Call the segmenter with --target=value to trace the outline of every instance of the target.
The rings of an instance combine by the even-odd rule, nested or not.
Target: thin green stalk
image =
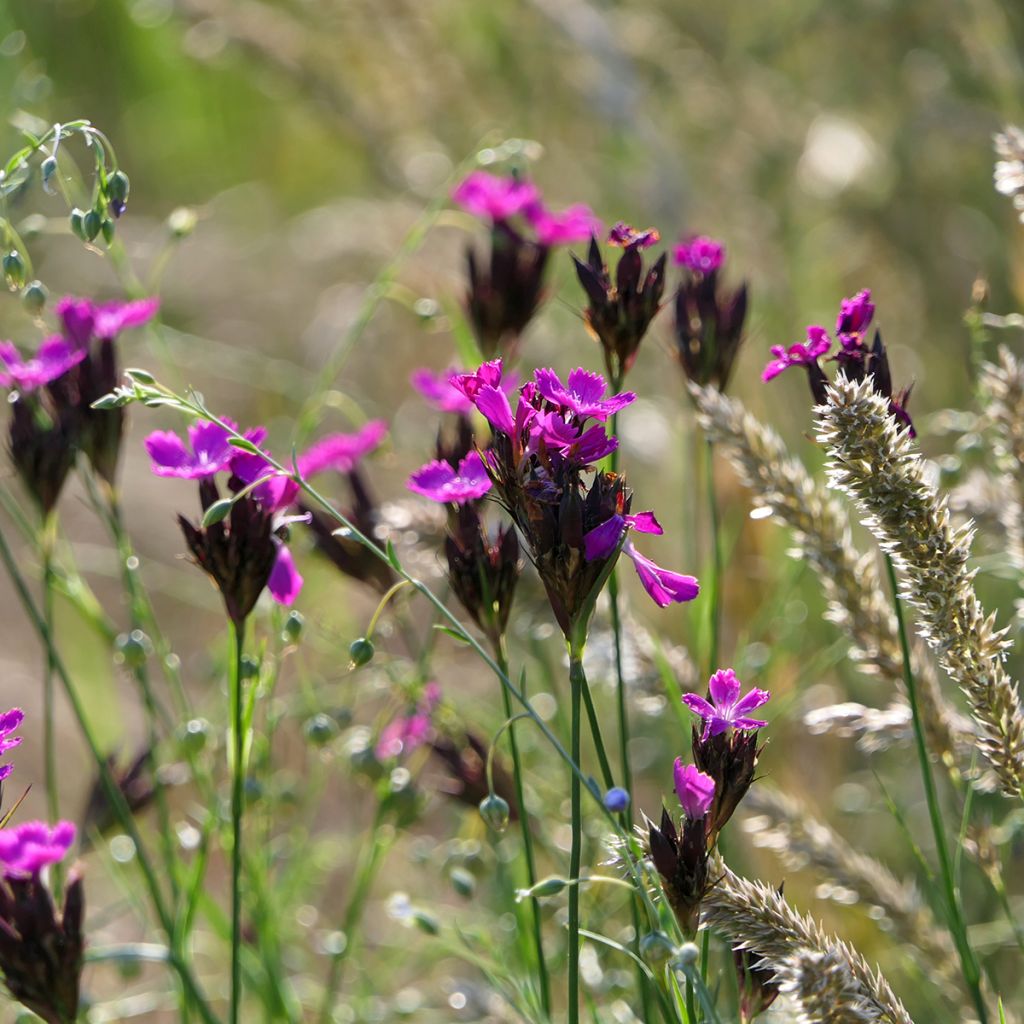
[[[242,667],[245,625],[244,619],[241,623],[232,622],[230,628],[231,645],[229,695],[232,730],[232,764],[231,814],[232,822],[231,892],[232,927],[231,934],[231,961],[230,1024],[238,1024],[241,1000],[241,955],[242,933],[241,905],[242,843],[242,824],[244,809],[244,765],[245,743]]]
[[[44,765],[48,815],[51,822],[56,822],[60,815],[60,809],[55,722],[55,680],[54,653],[52,645],[44,645],[43,711],[44,723]],[[42,615],[48,633],[52,636],[54,632],[54,573],[53,564],[56,539],[56,516],[52,511],[44,515],[40,528],[40,548],[42,556]],[[64,866],[59,862],[53,866],[53,883],[55,900],[60,904],[64,878]]]
[[[938,859],[949,928],[958,952],[965,984],[972,997],[981,1024],[987,1024],[987,1011],[980,987],[980,969],[969,939],[955,880],[953,867],[944,830],[941,810],[933,777],[919,710],[916,683],[912,669],[910,650],[894,565],[890,556],[886,554],[885,559],[888,577],[892,592],[903,661],[903,677],[912,714],[915,742]]]
[[[341,984],[344,966],[355,945],[357,931],[376,875],[391,844],[392,832],[382,828],[383,810],[379,803],[371,827],[370,843],[364,846],[356,872],[354,885],[344,916],[342,926],[344,945],[332,958],[318,1017],[319,1024],[329,1024],[335,996]]]
[[[537,880],[532,834],[524,797],[522,764],[514,725],[510,725],[508,730],[510,750],[512,758],[515,793],[519,814],[527,876],[527,887],[532,889]],[[552,1010],[550,980],[544,954],[541,907],[537,898],[533,896],[530,900],[533,935],[542,1008],[546,1016],[550,1019]],[[501,635],[495,645],[495,658],[502,671],[508,676],[509,668],[504,636]],[[503,686],[502,693],[506,720],[513,719],[512,697]]]
[[[705,481],[709,521],[709,537],[711,549],[711,570],[706,589],[709,620],[708,649],[708,678],[718,669],[721,622],[721,603],[720,590],[722,573],[720,535],[720,519],[716,493],[714,473],[714,442],[707,437],[705,447]]]
[[[121,827],[133,842],[139,867],[161,926],[169,939],[174,933],[174,925],[165,903],[157,878],[131,813],[96,739],[81,702],[54,644],[53,635],[31,595],[26,580],[19,568],[4,534],[0,530],[0,556],[31,624],[47,647],[56,676],[60,681],[74,717],[88,746],[99,773],[101,785]],[[205,1024],[219,1024],[218,1018],[212,1012],[185,958],[172,948],[169,959],[189,997],[193,1000]]]
[[[579,957],[580,953],[579,888],[578,881],[580,876],[582,845],[581,796],[581,779],[575,771],[571,778],[571,845],[569,870],[568,915],[568,1024],[579,1024]],[[581,766],[581,697],[587,686],[582,657],[582,650],[570,650],[571,726],[570,756],[575,765]]]
[[[591,691],[587,680],[581,669],[581,683],[582,695],[594,744],[600,767],[604,784],[606,790],[611,788],[615,785],[614,778],[603,739]]]
[[[621,823],[624,830],[629,831],[633,823],[633,779],[629,752],[630,732],[626,686],[623,666],[622,629],[619,600],[619,582],[617,566],[609,576],[608,587],[611,625],[613,636],[619,747],[622,787],[628,795],[627,808],[621,813]],[[649,977],[637,966],[637,984],[641,1000],[642,1020],[649,1020],[652,1012],[651,1001],[651,985]],[[631,899],[631,914],[634,933],[633,949],[636,965],[641,964],[640,949],[640,931],[641,909],[638,898]],[[619,452],[617,447],[610,455],[610,467],[613,472],[617,471]],[[612,416],[611,432],[614,437],[618,435],[618,412]],[[612,392],[621,391],[623,381],[621,375],[612,382]]]

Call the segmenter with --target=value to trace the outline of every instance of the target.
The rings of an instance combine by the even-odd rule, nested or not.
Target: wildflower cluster
[[[830,360],[837,363],[845,378],[854,382],[869,379],[876,391],[888,401],[890,413],[915,437],[915,431],[907,410],[911,385],[894,394],[887,354],[879,330],[875,331],[873,341],[868,345],[868,333],[875,311],[870,292],[866,288],[853,297],[842,300],[836,324],[837,350]],[[816,405],[824,405],[827,400],[828,379],[819,362],[831,351],[833,342],[825,328],[817,325],[807,327],[807,343],[795,343],[789,347],[771,346],[773,358],[762,371],[762,380],[768,382],[790,367],[803,366],[807,372],[812,395]]]
[[[632,392],[605,396],[607,385],[600,375],[581,369],[572,370],[565,383],[551,369],[540,369],[520,388],[515,413],[502,383],[502,362],[498,360],[481,365],[474,373],[456,375],[450,383],[486,417],[493,434],[490,448],[468,454],[457,469],[433,462],[413,475],[409,485],[436,501],[460,504],[493,492],[525,540],[557,620],[567,639],[584,634],[596,598],[621,550],[632,559],[645,589],[659,606],[695,598],[699,590],[695,579],[665,570],[641,554],[626,537],[630,530],[659,535],[663,530],[652,512],[630,514],[632,495],[619,474],[598,471],[595,464],[616,449],[619,441],[605,431],[606,420],[635,400]],[[589,487],[583,479],[587,473],[595,474]]]
[[[694,725],[691,745],[694,764],[686,764],[678,757],[674,766],[674,789],[684,813],[678,829],[667,809],[663,809],[660,824],[647,820],[647,844],[649,855],[662,880],[665,895],[685,935],[696,933],[702,902],[709,888],[709,860],[722,830],[751,785],[761,748],[758,744],[758,730],[768,723],[749,714],[769,701],[769,692],[754,688],[741,697],[741,685],[731,668],[712,674],[707,699],[696,694],[684,694],[683,703],[702,720],[700,730]]]
[[[42,513],[49,514],[55,508],[66,479],[80,451],[84,454],[97,474],[113,488],[123,433],[124,408],[95,409],[92,404],[116,387],[119,375],[116,339],[120,332],[146,323],[155,315],[158,303],[154,300],[97,305],[88,300],[68,297],[57,303],[55,310],[61,326],[60,333],[45,339],[33,355],[25,356],[10,342],[0,343],[0,385],[11,392],[10,452],[17,472]]]
[[[588,238],[596,230],[598,222],[588,207],[579,204],[560,212],[553,211],[545,204],[536,184],[519,177],[503,177],[477,170],[469,175],[453,193],[453,200],[464,209],[490,223],[491,230],[489,259],[485,265],[472,247],[467,249],[468,289],[466,300],[467,314],[482,352],[489,358],[501,351],[514,351],[523,332],[544,299],[544,275],[551,247]]]

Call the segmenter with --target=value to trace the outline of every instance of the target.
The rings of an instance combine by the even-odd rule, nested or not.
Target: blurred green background
[[[161,280],[165,342],[125,356],[202,390],[209,401],[242,422],[267,421],[280,449],[319,368],[355,320],[366,288],[396,251],[420,212],[476,150],[510,136],[534,140],[544,149],[531,171],[554,205],[585,201],[605,220],[657,226],[669,245],[682,233],[705,232],[726,241],[729,280],[749,279],[753,301],[747,343],[732,388],[815,463],[804,382],[786,377],[766,387],[757,379],[770,345],[799,341],[808,322],[832,323],[840,297],[871,288],[898,382],[914,381],[914,417],[971,403],[970,342],[962,319],[978,275],[988,280],[993,311],[1016,310],[1024,296],[1023,235],[1010,203],[992,190],[991,133],[1022,116],[1024,5],[986,0],[761,0],[593,2],[586,0],[298,0],[272,3],[247,0],[5,0],[0,11],[0,101],[6,114],[3,151],[15,150],[26,115],[48,122],[86,116],[107,133],[132,181],[129,211],[118,230],[140,281]],[[746,522],[747,499],[723,466],[720,475],[733,558],[725,580],[726,656],[782,698],[765,770],[856,833],[871,814],[874,850],[901,848],[866,761],[845,741],[805,738],[796,705],[810,686],[884,706],[889,697],[831,654],[835,631],[821,623],[818,588],[783,558],[787,540],[772,524]],[[449,212],[398,274],[403,289],[382,305],[340,380],[322,429],[345,428],[350,405],[393,421],[391,448],[373,465],[377,492],[399,498],[405,473],[428,457],[434,425],[406,384],[411,368],[447,365],[454,350],[445,314],[426,321],[410,307],[421,296],[450,307],[462,292],[462,250],[474,225]],[[671,353],[668,313],[657,322],[629,382],[641,397],[625,428],[624,455],[641,507],[655,506],[672,534],[655,552],[660,562],[700,574],[707,556],[697,514],[689,405]],[[138,439],[174,419],[137,410],[124,468],[129,525],[196,689],[216,669],[207,653],[221,633],[214,598],[200,575],[174,557],[182,549],[172,514],[195,503],[188,486],[150,483]],[[36,191],[12,219],[39,211],[52,217],[32,247],[39,274],[54,293],[121,295],[125,280],[111,260],[85,250],[67,231],[61,205]],[[581,295],[564,253],[556,259],[552,300],[527,339],[524,365],[599,366],[598,354],[578,322]],[[301,605],[318,629],[325,662],[360,629],[374,605],[306,558],[309,586]],[[673,716],[656,702],[637,730],[649,811],[668,788],[667,767],[681,746]],[[101,534],[81,501],[64,501],[66,527],[99,593],[117,602]],[[38,652],[28,632],[5,626],[6,698],[32,708]],[[98,697],[117,692],[103,651],[84,635],[72,658]],[[694,646],[694,620],[683,611],[656,615],[637,601],[636,615],[672,643]],[[12,301],[0,304],[4,335],[31,344],[39,332]],[[184,204],[198,217],[195,233],[168,251],[166,219]],[[103,724],[111,743],[131,733],[131,713],[104,710]],[[871,948],[871,926],[863,919],[844,932]],[[900,754],[871,763],[882,775],[902,765]],[[934,453],[949,445],[924,429],[922,443]],[[496,705],[481,716],[484,733],[501,721]],[[493,692],[481,671],[474,691]]]

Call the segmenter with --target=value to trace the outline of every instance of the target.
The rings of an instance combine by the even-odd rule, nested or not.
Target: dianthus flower
[[[44,868],[64,858],[75,838],[75,826],[69,822],[59,822],[54,826],[35,821],[0,830],[0,869],[4,880],[0,887],[0,974],[12,996],[49,1024],[66,1024],[79,1018],[79,991],[84,945],[82,930],[84,895],[81,877],[73,871],[67,883],[62,911],[58,915],[50,894],[40,877]]]
[[[440,686],[435,682],[428,682],[425,686],[422,695],[412,710],[397,716],[382,730],[375,749],[377,759],[384,760],[407,756],[414,750],[428,741],[433,730],[432,717],[441,699]]]
[[[12,735],[22,724],[24,715],[20,708],[13,708],[0,715],[0,757],[23,742],[21,737]],[[9,777],[14,767],[11,763],[0,764],[0,782]]]
[[[680,758],[674,764],[674,787],[684,812],[678,828],[668,810],[663,807],[660,826],[646,818],[648,853],[661,878],[666,899],[685,935],[692,936],[697,930],[701,903],[708,887],[708,855],[714,843],[708,840],[708,813],[715,796],[715,781],[692,765],[684,765]]]
[[[656,229],[639,230],[620,221],[609,231],[608,244],[622,249],[613,280],[611,271],[604,261],[595,235],[591,239],[586,263],[573,255],[578,278],[588,298],[588,305],[584,312],[585,324],[600,344],[609,378],[620,383],[635,362],[639,346],[653,319],[660,309],[665,282],[666,257],[664,253],[649,267],[645,267],[642,251],[661,240]]]
[[[596,229],[597,221],[589,208],[578,204],[556,214],[547,207],[535,185],[518,177],[503,177],[475,170],[455,188],[452,199],[469,212],[490,222],[491,232],[489,259],[485,266],[472,247],[467,249],[468,291],[466,302],[467,315],[482,352],[489,358],[502,351],[512,355],[523,332],[542,302],[544,295],[544,274],[551,247],[587,238]]]
[[[221,592],[229,616],[237,627],[245,621],[265,587],[279,604],[292,604],[303,584],[289,551],[278,535],[289,520],[279,515],[294,498],[298,488],[291,479],[275,474],[260,456],[241,451],[228,444],[229,432],[218,423],[204,422],[190,427],[191,452],[173,432],[155,432],[144,440],[155,474],[198,480],[201,506],[204,513],[222,499],[215,478],[223,470],[231,470],[227,488],[233,500],[226,515],[205,526],[196,526],[179,514],[178,521],[196,564],[211,576]],[[255,445],[266,435],[260,427],[244,435]]]
[[[856,382],[870,378],[875,390],[889,401],[889,411],[914,437],[916,433],[906,407],[910,396],[911,386],[894,393],[887,354],[879,330],[875,331],[873,343],[867,344],[868,331],[875,313],[870,291],[865,289],[853,297],[842,299],[836,325],[837,350],[832,359],[838,363],[847,379]],[[810,388],[816,405],[826,404],[828,379],[818,361],[831,350],[832,341],[825,328],[815,325],[807,328],[808,344],[795,344],[787,349],[782,346],[771,346],[773,358],[762,371],[762,380],[769,381],[792,366],[803,366],[807,370]]]
[[[626,529],[661,532],[653,513],[630,514],[631,495],[620,475],[596,471],[595,461],[613,450],[618,441],[606,433],[603,422],[635,399],[629,392],[605,397],[605,379],[581,369],[572,371],[564,383],[554,371],[542,368],[520,389],[515,411],[501,385],[502,366],[497,360],[456,378],[454,384],[490,422],[493,443],[483,454],[483,463],[492,483],[494,497],[509,514],[529,548],[559,624],[571,644],[583,641],[597,595],[607,580],[621,549],[633,558],[645,588],[659,604],[696,597],[697,581],[661,569],[623,542]],[[593,472],[593,480],[587,487],[583,475]]]
[[[708,815],[708,832],[713,839],[730,818],[753,781],[755,769],[762,748],[758,747],[758,730],[766,725],[765,721],[750,717],[750,713],[765,704],[770,698],[768,691],[753,688],[741,698],[741,685],[731,668],[715,672],[710,679],[707,699],[691,693],[683,695],[682,702],[702,720],[702,729],[694,727],[692,733],[692,751],[695,765],[715,781],[714,799]]]
[[[720,242],[705,236],[697,236],[679,245],[675,252],[676,263],[684,269],[684,276],[675,297],[675,333],[680,364],[689,379],[700,386],[713,385],[721,391],[725,390],[741,345],[748,301],[748,288],[746,282],[734,291],[721,285],[720,272],[725,258],[725,248]]]
[[[44,516],[56,507],[62,487],[79,451],[83,451],[100,477],[112,486],[121,443],[124,409],[93,410],[92,403],[117,386],[115,339],[116,333],[144,322],[155,313],[156,300],[97,306],[87,300],[66,298],[57,303],[56,310],[63,332],[44,341],[34,356],[24,357],[10,342],[0,342],[0,386],[11,390],[10,454],[16,470]]]

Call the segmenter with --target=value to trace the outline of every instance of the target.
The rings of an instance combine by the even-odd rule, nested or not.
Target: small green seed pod
[[[486,824],[495,832],[502,833],[507,829],[510,819],[510,808],[508,802],[496,794],[492,793],[480,802],[479,811]]]
[[[360,637],[353,641],[350,645],[349,650],[352,666],[358,668],[366,665],[374,658],[375,650],[373,643],[368,638]]]

